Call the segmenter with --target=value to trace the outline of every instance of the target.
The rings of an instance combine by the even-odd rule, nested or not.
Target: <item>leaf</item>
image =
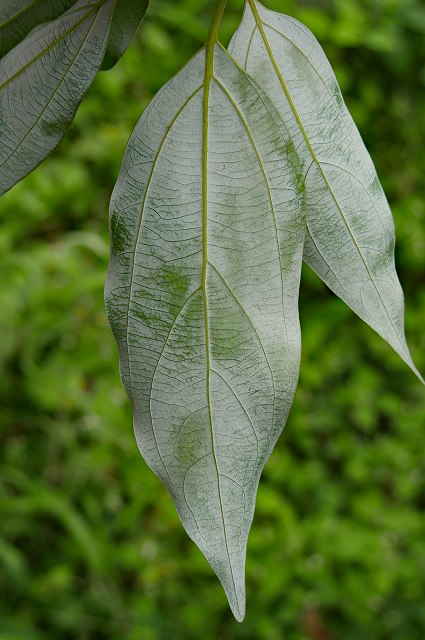
[[[20,42],[33,28],[41,23],[49,21],[58,17],[76,3],[76,0],[2,0],[0,7],[0,58]]]
[[[102,66],[102,70],[106,70],[115,65],[115,64],[127,49],[138,27],[145,15],[148,4],[148,0],[118,0],[111,26],[110,35],[105,55]]]
[[[116,0],[79,0],[74,8],[56,20],[39,28],[0,60],[0,111],[1,117],[0,140],[0,194],[6,191],[35,168],[57,145],[63,137],[84,94],[90,85],[100,67],[104,53]]]
[[[269,11],[255,0],[247,0],[244,17],[229,47],[229,52],[264,89],[288,126],[303,167],[307,197],[307,231],[304,258],[329,287],[338,295],[365,321],[383,337],[422,380],[412,361],[404,334],[404,301],[394,262],[394,227],[391,212],[370,157],[343,100],[335,75],[319,43],[305,26],[290,17]]]
[[[236,619],[243,619],[245,606],[244,570],[247,541],[260,474],[285,423],[296,387],[300,354],[300,338],[297,302],[304,236],[303,193],[299,186],[299,166],[294,147],[282,122],[264,93],[233,63],[224,50],[216,46],[209,64],[203,48],[156,96],[143,115],[129,143],[111,203],[112,253],[105,294],[108,317],[119,346],[122,379],[133,406],[136,438],[143,457],[168,488],[188,534],[196,542],[222,582]]]
[[[77,4],[75,0],[9,0],[0,5],[0,58],[19,43],[20,43],[33,28],[43,23],[56,19],[73,6]],[[102,66],[103,71],[111,68],[125,52],[146,12],[149,0],[118,0],[110,29],[110,35]]]

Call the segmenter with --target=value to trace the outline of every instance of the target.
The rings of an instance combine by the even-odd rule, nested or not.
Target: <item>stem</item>
[[[219,30],[221,22],[227,2],[227,0],[217,0],[217,1],[212,18],[206,42],[206,74],[205,78],[206,82],[211,79],[213,68],[214,47],[218,39]]]

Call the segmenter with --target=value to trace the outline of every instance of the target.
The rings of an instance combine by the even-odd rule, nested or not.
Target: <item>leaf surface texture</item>
[[[412,361],[404,334],[404,301],[394,262],[394,225],[390,209],[369,154],[345,105],[334,73],[321,47],[311,32],[295,19],[268,10],[254,0],[248,0],[242,22],[229,47],[229,52],[237,61],[265,90],[287,125],[302,164],[305,183],[307,208],[307,230],[304,258],[329,287],[347,303],[355,312],[384,338],[421,379]]]
[[[205,49],[200,51],[157,95],[142,116],[129,143],[111,203],[112,254],[106,289],[107,314],[119,346],[122,379],[133,405],[135,433],[143,457],[169,489],[184,526],[221,579],[236,619],[243,619],[245,607],[244,571],[247,540],[260,473],[285,423],[297,383],[300,353],[300,337],[297,302],[304,240],[303,193],[299,183],[300,168],[291,139],[272,104],[256,84],[238,68],[222,48],[215,47],[212,77],[206,74]]]

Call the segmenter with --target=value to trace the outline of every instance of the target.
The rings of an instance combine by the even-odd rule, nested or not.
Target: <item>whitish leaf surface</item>
[[[76,0],[1,0],[0,5],[0,57],[16,45],[36,26],[41,23],[55,19],[68,9],[74,4],[76,4]]]
[[[220,47],[215,48],[212,66],[206,72],[204,49],[156,96],[141,118],[130,141],[111,203],[112,254],[106,289],[107,313],[119,346],[122,379],[133,406],[136,438],[144,459],[168,487],[187,532],[198,545],[221,580],[236,618],[242,620],[245,606],[244,571],[247,538],[260,474],[286,421],[298,377],[300,342],[297,302],[304,230],[298,163],[293,144],[267,97],[234,63]]]
[[[6,191],[36,167],[57,145],[66,131],[84,94],[94,78],[102,62],[116,0],[80,0],[73,8],[56,20],[39,28],[0,60],[0,194]]]
[[[270,11],[254,0],[247,0],[243,20],[229,47],[230,53],[265,90],[287,125],[302,162],[307,198],[307,231],[304,259],[316,272],[352,309],[387,341],[419,377],[410,356],[404,335],[404,301],[394,262],[394,227],[391,213],[371,159],[344,102],[334,73],[321,47],[310,31],[296,20]]]
[[[119,59],[127,49],[136,31],[146,12],[148,4],[148,0],[118,0],[111,26],[109,39],[102,66],[103,71],[111,68]]]

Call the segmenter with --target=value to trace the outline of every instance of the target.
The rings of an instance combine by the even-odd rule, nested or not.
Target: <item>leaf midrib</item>
[[[209,122],[209,104],[211,84],[214,74],[214,63],[216,40],[216,36],[209,38],[206,49],[203,108],[202,155],[202,212],[203,258],[201,286],[202,290],[205,326],[206,374],[206,391],[208,415],[213,459],[216,471],[218,495],[222,522],[224,539],[233,585],[237,609],[240,617],[241,613],[238,594],[229,551],[221,491],[220,475],[215,447],[215,442],[211,409],[211,373],[210,336],[207,289],[208,253],[208,144]]]

